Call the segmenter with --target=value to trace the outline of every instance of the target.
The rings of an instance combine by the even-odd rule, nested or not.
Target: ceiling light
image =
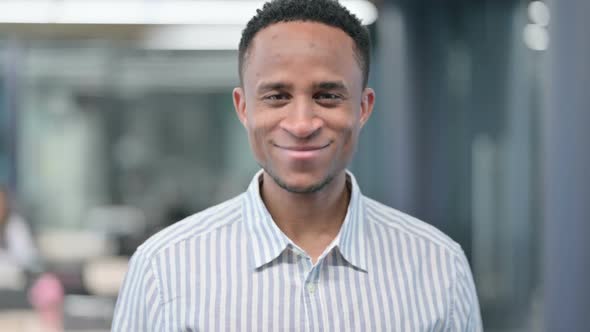
[[[239,25],[185,25],[183,26],[162,26],[154,27],[149,30],[144,41],[142,42],[141,47],[148,49],[161,50],[237,50],[240,39],[243,26]]]
[[[543,27],[536,24],[528,24],[524,29],[523,34],[524,42],[530,49],[538,51],[543,51],[548,48],[549,40],[549,36],[547,30]]]
[[[154,25],[193,25],[198,24],[221,25],[245,25],[250,18],[256,14],[256,9],[261,8],[265,1],[254,0],[200,1],[173,0],[167,1],[113,0],[53,0],[31,0],[27,1],[17,0],[2,0],[0,4],[0,23],[66,24],[131,24]],[[367,25],[373,23],[377,18],[377,9],[372,3],[366,0],[344,0],[340,2]]]
[[[550,12],[546,4],[540,1],[534,1],[529,4],[528,11],[529,17],[533,23],[544,27],[548,25],[550,20]]]

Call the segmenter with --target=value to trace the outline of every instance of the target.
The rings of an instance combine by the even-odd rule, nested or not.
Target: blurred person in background
[[[42,269],[31,230],[23,217],[15,212],[7,189],[0,187],[0,289],[7,288],[22,291],[27,291],[28,301],[38,315],[39,319],[34,321],[38,326],[40,331],[49,332],[62,330],[64,290],[58,278],[50,273],[41,273]]]
[[[482,331],[478,301],[469,265],[459,245],[430,225],[363,196],[353,174],[346,170],[354,152],[360,131],[372,113],[376,94],[367,86],[370,56],[370,38],[367,30],[356,17],[334,0],[274,0],[265,4],[250,21],[243,32],[239,52],[241,86],[233,90],[235,111],[246,130],[255,157],[262,169],[253,178],[247,191],[240,196],[189,217],[158,233],[139,247],[133,257],[117,303],[112,331],[276,331],[280,330],[373,331]]]
[[[4,187],[0,187],[0,264],[14,264],[25,270],[31,271],[37,269],[37,252],[31,231],[27,223],[22,216],[13,211],[10,201],[10,197],[8,192]]]

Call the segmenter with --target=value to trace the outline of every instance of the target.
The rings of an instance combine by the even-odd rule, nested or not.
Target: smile
[[[297,159],[311,159],[315,158],[321,154],[327,147],[331,145],[331,142],[324,145],[299,145],[287,146],[273,145],[278,148],[285,154],[290,158]]]

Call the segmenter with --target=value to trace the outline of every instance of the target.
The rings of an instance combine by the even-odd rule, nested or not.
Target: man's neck
[[[345,218],[350,197],[350,192],[346,184],[346,174],[343,172],[318,192],[305,194],[289,192],[278,185],[267,173],[263,173],[263,182],[261,188],[261,196],[275,223],[287,237],[308,253],[314,263],[337,235]]]

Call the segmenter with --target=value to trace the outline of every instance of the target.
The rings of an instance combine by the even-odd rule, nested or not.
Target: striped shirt
[[[112,331],[400,331],[482,331],[482,326],[477,297],[468,263],[460,246],[432,226],[384,205],[362,195],[353,175],[348,173],[351,196],[346,216],[338,235],[314,265],[310,257],[286,236],[274,223],[259,194],[261,171],[255,176],[246,192],[230,200],[194,215],[158,233],[141,245],[131,259],[130,266],[117,302]]]

